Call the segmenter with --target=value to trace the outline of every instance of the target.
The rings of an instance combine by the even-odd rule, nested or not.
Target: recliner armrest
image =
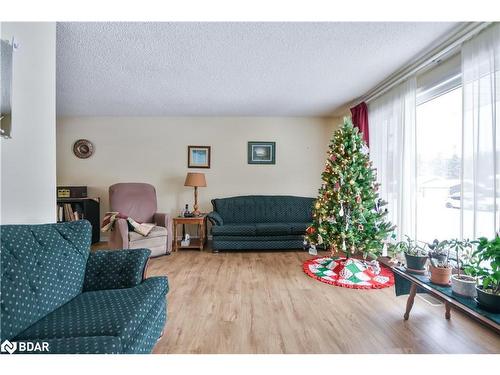
[[[219,225],[217,226],[223,225],[223,220],[219,213],[215,212],[217,211],[211,211],[207,216],[207,217],[213,225]]]
[[[155,213],[153,219],[157,226],[161,226],[166,228],[167,230],[167,254],[170,254],[172,252],[173,230],[173,221],[169,214],[162,213]]]
[[[128,250],[120,250],[116,251],[110,250],[103,250],[90,253],[87,263],[83,287],[83,291],[90,291],[110,289],[119,289],[132,287],[141,283],[144,277],[145,270],[151,251],[148,249],[132,249]]]

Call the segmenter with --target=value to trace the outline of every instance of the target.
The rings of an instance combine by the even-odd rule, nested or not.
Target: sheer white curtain
[[[463,117],[462,178],[461,231],[464,238],[476,238],[480,236],[493,237],[499,231],[500,221],[500,75],[500,25],[496,24],[462,46]]]
[[[416,234],[416,88],[416,79],[413,77],[394,88],[369,104],[370,156],[377,171],[377,177],[381,185],[379,193],[382,199],[388,201],[389,220],[397,226],[396,234],[399,240],[405,234],[415,238]]]

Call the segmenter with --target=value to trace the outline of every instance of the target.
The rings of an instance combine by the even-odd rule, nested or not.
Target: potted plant
[[[455,251],[456,255],[457,269],[457,273],[451,275],[452,293],[469,298],[473,298],[477,296],[476,287],[476,277],[472,276],[475,274],[471,265],[475,263],[474,246],[477,242],[466,239],[461,241],[457,239],[454,239],[449,242],[449,247]]]
[[[400,253],[404,253],[405,258],[406,262],[406,269],[410,272],[414,272],[421,273],[425,272],[428,255],[427,249],[419,244],[415,241],[410,238],[409,236],[405,235],[405,239],[401,241],[391,245],[391,252],[394,254]]]
[[[435,284],[442,285],[449,285],[453,267],[450,262],[450,252],[451,248],[448,241],[440,241],[436,239],[431,244],[427,244],[430,250],[428,253],[429,254],[430,266],[429,268],[430,272],[430,281]]]
[[[479,285],[476,287],[477,293],[477,300],[480,305],[486,309],[493,312],[500,312],[500,237],[498,235],[492,240],[488,240],[487,238],[481,237],[475,254],[479,257],[474,265],[474,269],[480,281]]]

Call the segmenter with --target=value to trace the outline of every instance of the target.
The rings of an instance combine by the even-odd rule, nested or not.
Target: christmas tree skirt
[[[318,257],[304,262],[303,267],[304,272],[311,277],[322,282],[338,286],[357,289],[378,289],[388,287],[394,285],[394,277],[392,271],[376,262],[367,262],[359,259],[349,258]]]

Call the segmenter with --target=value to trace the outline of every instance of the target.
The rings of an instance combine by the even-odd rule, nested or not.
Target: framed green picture
[[[248,143],[248,164],[276,164],[276,142],[267,142],[253,141]]]

